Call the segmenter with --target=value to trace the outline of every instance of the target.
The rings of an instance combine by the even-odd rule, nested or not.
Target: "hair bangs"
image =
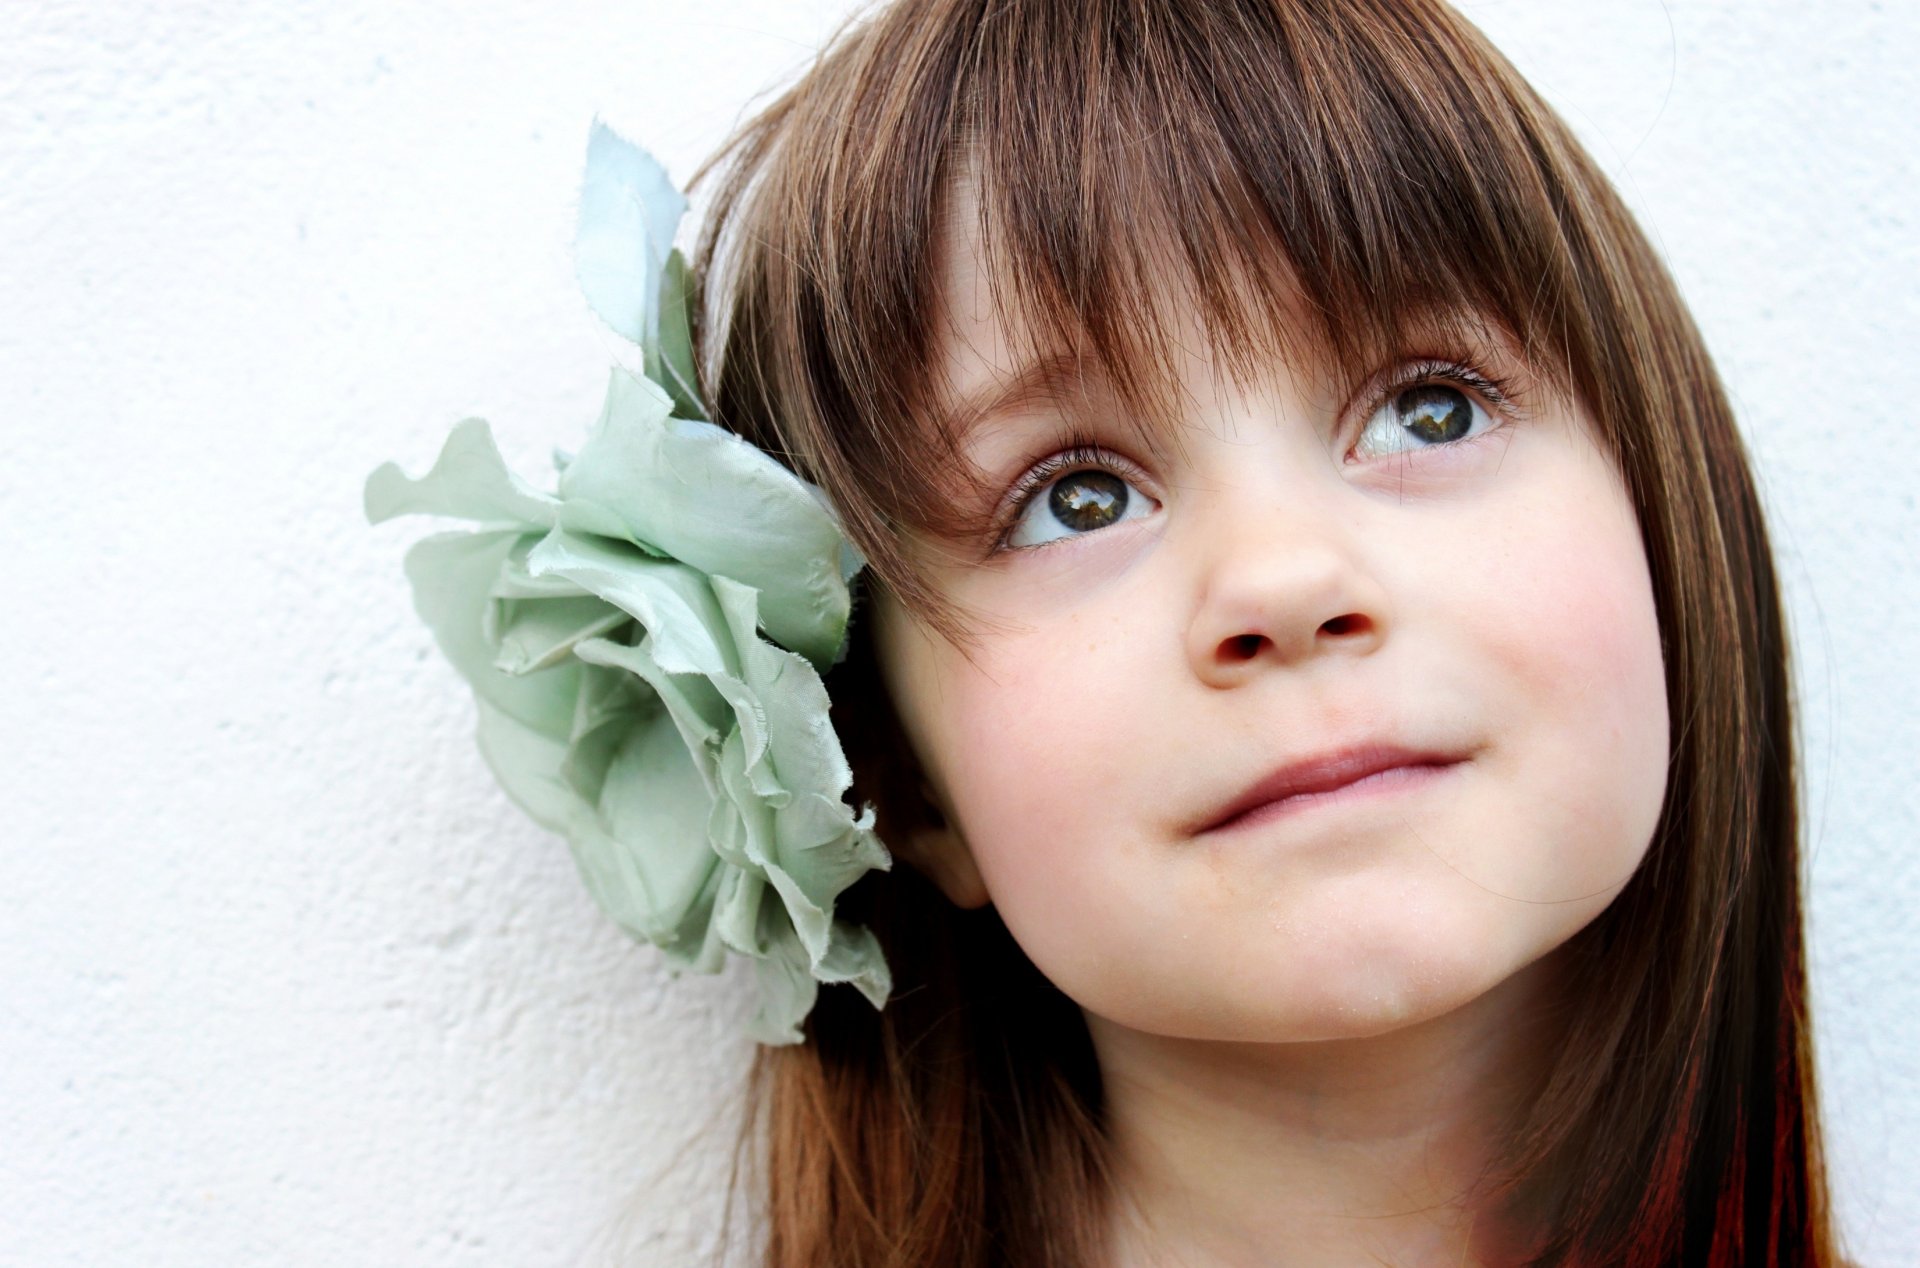
[[[985,71],[968,88],[959,122],[966,160],[959,180],[978,181],[977,226],[1004,326],[1021,332],[1031,355],[1084,348],[1140,423],[1174,433],[1180,314],[1196,313],[1212,361],[1245,390],[1281,360],[1296,371],[1324,365],[1349,384],[1434,339],[1485,342],[1491,330],[1515,340],[1535,374],[1563,388],[1571,377],[1567,350],[1548,334],[1560,324],[1571,275],[1554,206],[1508,102],[1488,100],[1483,46],[1435,39],[1430,25],[1339,25],[1263,5],[1117,6],[1134,20],[1083,17],[1060,6],[1032,5],[1004,14],[983,33]]]

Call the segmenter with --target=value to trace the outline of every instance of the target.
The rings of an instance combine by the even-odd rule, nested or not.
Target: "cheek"
[[[1110,804],[1136,793],[1141,773],[1137,748],[1140,702],[1126,691],[1125,684],[1139,681],[1125,660],[1139,652],[1136,643],[1090,621],[1070,618],[1063,638],[1058,630],[1043,638],[1004,640],[975,667],[962,662],[944,673],[944,748],[955,801],[966,810],[970,838],[983,844],[991,856],[1025,853],[1025,843],[1037,836],[1054,836],[1077,819],[1084,822],[1089,807]]]
[[[940,785],[994,902],[1029,952],[1056,979],[1073,979],[1082,953],[1104,958],[1062,913],[1112,912],[1139,900],[1125,881],[1150,863],[1151,838],[1142,830],[1143,788],[1154,778],[1154,756],[1141,741],[1160,730],[1143,690],[1147,641],[1115,619],[1085,615],[1069,617],[1041,638],[1000,637],[971,664],[961,657],[944,658],[922,686],[937,682],[937,717],[928,709],[926,746],[940,770]]]
[[[1518,813],[1541,824],[1537,848],[1486,860],[1491,881],[1536,901],[1561,902],[1586,896],[1601,904],[1631,876],[1653,834],[1666,785],[1669,720],[1658,621],[1640,533],[1624,492],[1612,475],[1583,474],[1547,491],[1522,512],[1527,531],[1513,533],[1474,603],[1461,608],[1477,621],[1475,643],[1485,657],[1484,696],[1507,721],[1492,758]],[[1579,902],[1567,916],[1584,920],[1598,908]]]

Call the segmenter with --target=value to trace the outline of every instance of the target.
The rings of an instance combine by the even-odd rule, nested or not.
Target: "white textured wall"
[[[367,529],[359,517],[361,478],[384,458],[421,471],[456,418],[488,416],[519,470],[542,473],[549,446],[575,443],[596,412],[614,342],[588,316],[569,279],[571,210],[588,124],[595,111],[653,148],[682,180],[753,95],[797,66],[846,7],[841,1],[305,3],[43,1],[0,6],[0,813],[0,1264],[408,1264],[683,1263],[716,1222],[712,1146],[674,1153],[725,1105],[744,1064],[745,976],[666,983],[652,950],[629,945],[596,915],[560,843],[526,824],[493,786],[470,742],[471,702],[411,613],[398,558],[423,521]],[[1529,0],[1468,9],[1578,123],[1663,245],[1738,398],[1775,519],[1802,657],[1816,998],[1833,1166],[1846,1226],[1865,1264],[1920,1259],[1920,995],[1916,965],[1920,475],[1915,206],[1920,206],[1920,8],[1868,0]]]

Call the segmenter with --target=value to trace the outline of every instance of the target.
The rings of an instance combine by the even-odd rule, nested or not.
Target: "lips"
[[[1375,774],[1403,768],[1437,769],[1464,761],[1464,753],[1409,748],[1392,744],[1375,743],[1328,751],[1291,762],[1268,775],[1213,813],[1194,832],[1208,832],[1232,826],[1236,820],[1268,804],[1305,796],[1336,791]]]

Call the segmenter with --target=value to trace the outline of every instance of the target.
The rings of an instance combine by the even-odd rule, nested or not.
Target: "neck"
[[[1111,1230],[1114,1268],[1268,1268],[1380,1261],[1402,1266],[1499,1264],[1513,1260],[1531,1237],[1511,1209],[1476,1194],[1476,1183],[1497,1163],[1504,1132],[1515,1124],[1543,1080],[1556,1034],[1551,1008],[1562,958],[1551,954],[1453,1012],[1378,1036],[1302,1043],[1256,1044],[1170,1038],[1129,1030],[1089,1014],[1087,1020],[1101,1066],[1118,1189]]]

